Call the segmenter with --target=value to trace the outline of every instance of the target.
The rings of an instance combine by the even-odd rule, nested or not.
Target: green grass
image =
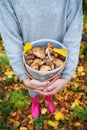
[[[9,61],[5,52],[6,51],[0,51],[0,55],[1,54],[4,56],[0,57],[0,73],[1,75],[4,71],[5,73],[6,66],[9,65]]]
[[[2,128],[2,130],[10,130],[10,127],[7,123],[7,118],[10,112],[12,111],[19,110],[23,110],[25,107],[29,102],[29,96],[28,91],[24,91],[20,90],[21,91],[7,91],[6,93],[2,94],[0,94],[0,99],[4,101],[2,104],[0,101],[0,113],[2,113],[2,117],[3,117],[0,121],[0,128]]]
[[[73,116],[79,117],[78,118],[78,120],[85,121],[87,121],[87,108],[85,107],[80,108],[77,106],[76,105],[73,109]]]
[[[12,90],[9,94],[9,104],[13,106],[13,110],[19,110],[17,109],[23,110],[24,109],[27,104],[28,106],[29,100],[29,96],[28,91],[24,91],[21,90],[17,91],[13,91],[12,93]]]

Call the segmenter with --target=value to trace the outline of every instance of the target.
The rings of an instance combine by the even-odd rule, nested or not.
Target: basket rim
[[[56,72],[63,68],[65,66],[67,59],[67,55],[64,62],[60,67],[59,67],[55,69],[48,71],[41,71],[33,69],[30,67],[29,68],[29,64],[28,66],[25,60],[24,55],[23,53],[23,61],[27,68],[28,68],[35,73],[42,74],[49,74],[54,73],[54,70]],[[66,48],[63,44],[58,41],[51,39],[41,39],[31,42],[32,46],[35,44],[39,42],[42,42],[46,41],[47,42],[51,42],[59,44],[61,46],[66,49]]]

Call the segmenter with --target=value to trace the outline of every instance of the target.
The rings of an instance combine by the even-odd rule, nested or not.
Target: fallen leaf
[[[9,77],[11,77],[15,74],[14,73],[13,71],[9,71],[5,72],[5,75]]]
[[[34,126],[30,124],[27,126],[28,130],[34,130]]]
[[[83,66],[80,66],[77,68],[78,72],[83,72],[84,70]]]
[[[20,126],[20,122],[19,121],[15,121],[14,124],[14,126],[19,127]]]
[[[48,121],[46,120],[44,120],[44,126],[43,124],[44,130],[48,130]]]
[[[53,128],[57,129],[58,123],[59,122],[55,121],[48,120],[48,125],[52,126]]]
[[[29,130],[25,127],[20,127],[20,130]]]
[[[28,52],[27,51],[32,49],[32,44],[29,42],[27,42],[24,47],[24,53]]]
[[[75,108],[76,106],[83,105],[83,104],[80,100],[76,99],[74,99],[76,100],[72,103],[71,108]]]
[[[80,127],[80,123],[78,122],[74,123],[74,126],[78,127],[79,125]]]
[[[16,116],[16,112],[12,112],[9,114],[13,117]]]
[[[55,119],[59,121],[60,120],[64,120],[64,114],[61,112],[56,112],[54,118],[55,116]]]
[[[30,119],[26,118],[21,122],[21,126],[25,127],[28,123],[29,120]]]
[[[85,29],[87,29],[87,21],[84,26]]]
[[[59,100],[63,99],[63,97],[59,94],[55,94],[56,99]]]
[[[47,110],[46,108],[42,108],[41,110],[41,114],[46,114]]]

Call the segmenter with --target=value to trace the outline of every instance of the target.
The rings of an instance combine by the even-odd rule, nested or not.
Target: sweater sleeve
[[[22,35],[21,31],[20,26],[17,19],[13,9],[10,2],[9,1],[9,0],[4,1],[4,0],[2,1],[0,0],[0,31],[4,44],[7,54],[8,57],[11,65],[15,73],[19,78],[21,80],[22,80],[27,77],[27,76],[24,71],[23,66],[22,58],[23,50],[23,42]]]
[[[76,69],[76,67],[78,63],[79,55],[80,47],[80,43],[82,35],[83,20],[82,17],[82,0],[70,0],[72,1],[68,10],[68,12],[66,18],[66,32],[64,36],[63,43],[68,50],[68,56],[66,65],[64,71],[62,73],[62,78],[65,78],[69,80],[71,79]]]

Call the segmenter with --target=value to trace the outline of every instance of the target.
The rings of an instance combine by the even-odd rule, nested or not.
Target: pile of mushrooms
[[[65,57],[63,57],[57,53],[53,52],[54,45],[52,44],[54,43],[49,42],[48,41],[47,46],[41,47],[43,46],[38,46],[34,47],[30,50],[29,50],[24,54],[25,60],[28,66],[36,70],[43,71],[50,71],[59,67],[63,64],[65,59],[63,58]]]

